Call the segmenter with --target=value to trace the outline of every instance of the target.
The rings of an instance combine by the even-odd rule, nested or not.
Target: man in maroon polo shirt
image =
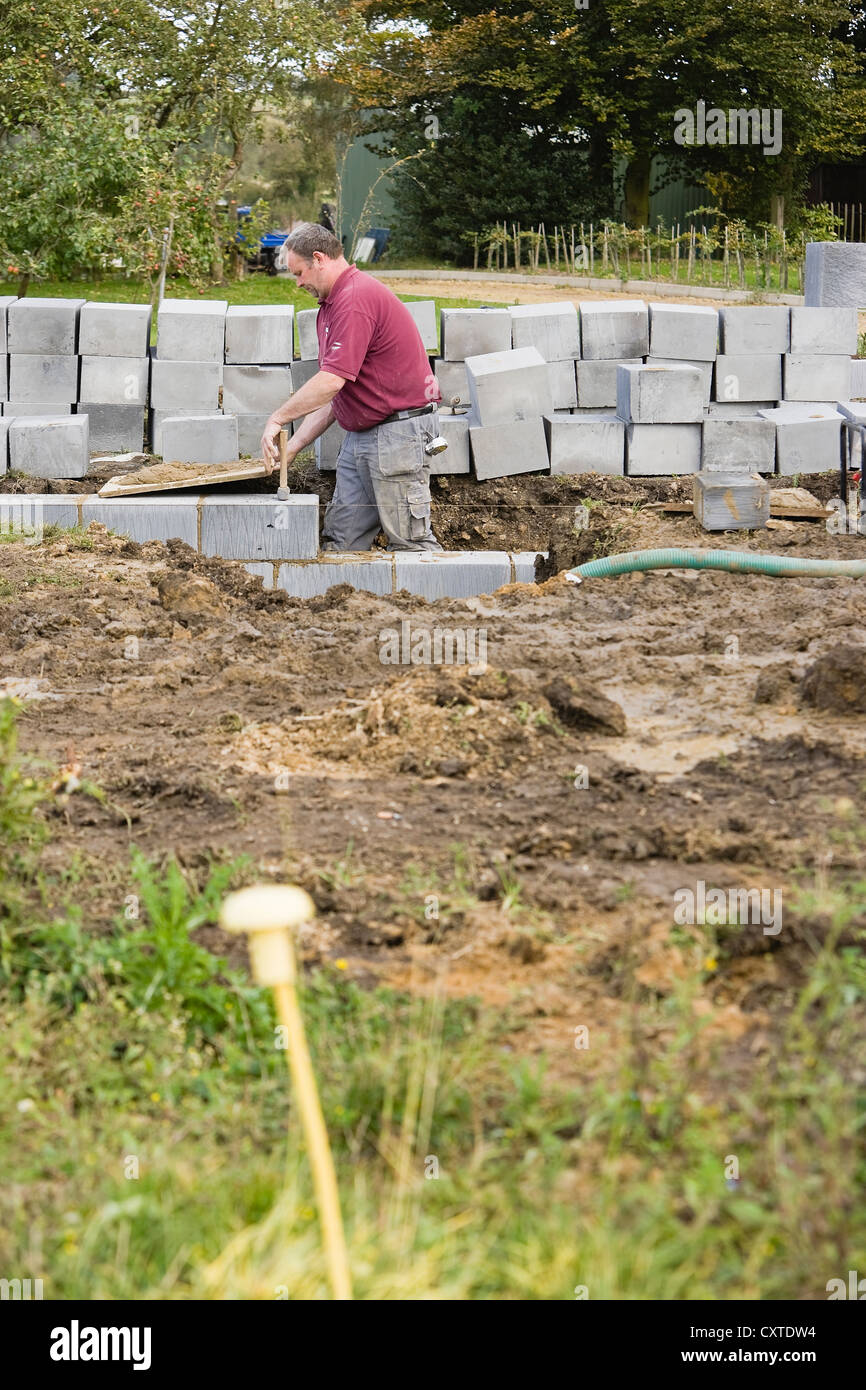
[[[406,306],[385,286],[346,261],[339,240],[323,227],[307,223],[295,228],[286,241],[286,261],[300,288],[317,295],[320,304],[317,320],[319,372],[269,417],[262,439],[263,458],[272,467],[277,462],[279,427],[304,416],[302,425],[289,439],[290,461],[336,421],[347,431],[338,457],[335,492],[324,516],[323,549],[346,550],[370,549],[381,526],[391,550],[441,550],[432,532],[427,443],[438,435],[437,406],[441,396],[416,326]]]

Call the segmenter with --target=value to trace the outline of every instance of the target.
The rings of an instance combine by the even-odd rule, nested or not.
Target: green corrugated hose
[[[755,573],[778,576],[866,577],[866,560],[856,561],[805,559],[727,550],[693,550],[672,548],[627,552],[590,561],[566,572],[566,580],[579,585],[584,579],[608,577],[630,572],[673,568],[710,569],[741,573]]]

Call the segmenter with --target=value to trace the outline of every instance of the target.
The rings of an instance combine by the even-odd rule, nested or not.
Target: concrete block
[[[699,472],[700,467],[702,426],[698,424],[678,424],[629,424],[626,428],[626,475],[631,476],[675,476]]]
[[[761,418],[772,420],[776,427],[776,467],[778,473],[788,476],[803,472],[818,472],[839,468],[841,447],[842,416],[832,407],[810,406],[791,403],[760,412]]]
[[[319,500],[315,495],[294,494],[286,501],[279,501],[274,495],[256,494],[226,494],[219,496],[206,496],[201,505],[201,550],[203,554],[243,560],[282,560],[313,559],[317,557]]]
[[[697,423],[703,419],[703,383],[701,373],[696,369],[685,367],[640,366],[619,366],[617,374],[617,416],[627,422],[648,424],[661,423]]]
[[[189,418],[200,416],[203,410],[199,407],[184,410],[176,408],[163,410],[150,409],[148,413],[148,427],[151,450],[155,455],[162,456],[163,452],[162,443],[162,427],[166,419]]]
[[[275,409],[286,402],[294,390],[292,371],[288,365],[226,365],[223,369],[223,411],[242,414],[272,413]]]
[[[290,362],[294,354],[294,307],[290,305],[242,305],[228,307],[225,322],[225,362],[232,364],[282,364]]]
[[[246,414],[232,412],[237,420],[238,432],[238,447],[240,456],[250,456],[258,459],[262,458],[261,440],[270,412]]]
[[[448,474],[469,474],[471,470],[471,463],[469,441],[469,423],[467,414],[454,414],[445,410],[438,412],[439,433],[448,440],[448,448],[442,453],[430,458],[430,476]]]
[[[514,576],[515,582],[528,583],[535,583],[535,564],[539,553],[546,559],[548,552],[529,551],[531,552],[516,552],[511,554],[511,558],[515,571]]]
[[[866,399],[866,359],[851,361],[850,395],[852,399]]]
[[[78,399],[79,359],[73,355],[10,354],[9,373],[9,398],[16,401],[53,402],[73,402]]]
[[[804,296],[806,306],[817,307],[866,308],[866,243],[838,242],[807,243],[806,250]]]
[[[756,418],[760,410],[774,408],[777,401],[769,400],[755,402],[747,401],[711,401],[708,407],[708,414],[710,418]]]
[[[694,515],[704,530],[709,531],[760,529],[766,526],[770,510],[770,484],[757,474],[750,474],[717,472],[710,474],[699,473],[693,480]]]
[[[291,364],[292,382],[293,390],[297,391],[317,374],[319,370],[318,358],[305,360],[297,359],[293,360]]]
[[[716,401],[740,401],[755,402],[780,399],[782,390],[782,357],[777,354],[744,355],[721,354],[716,358],[714,397]]]
[[[179,411],[196,410],[200,413],[217,411],[219,407],[219,392],[223,379],[223,364],[212,361],[172,361],[154,358],[152,362],[151,373],[150,402],[153,408],[162,411],[169,411],[175,408]]]
[[[412,316],[418,328],[425,351],[429,354],[437,354],[439,350],[439,339],[436,314],[435,300],[422,300],[412,301],[404,300],[404,304]]]
[[[809,355],[796,355],[792,353],[784,355],[783,383],[784,399],[791,401],[833,401],[844,396],[850,387],[851,375],[851,356]]]
[[[470,396],[470,426],[491,426],[536,418],[553,410],[553,399],[546,364],[536,348],[525,348],[468,357],[466,361]]]
[[[648,306],[641,300],[619,300],[615,301],[586,301],[581,304],[581,351],[583,359],[602,360],[641,358],[648,354],[649,347]]]
[[[228,306],[227,301],[213,300],[175,300],[165,299],[159,307],[157,325],[157,357],[175,362],[222,363],[224,359],[225,335],[225,323]]]
[[[319,471],[335,471],[338,458],[346,433],[336,421],[314,442],[316,465]]]
[[[663,359],[711,362],[716,357],[719,330],[718,311],[712,307],[653,303],[649,307],[649,355]]]
[[[46,478],[78,478],[86,475],[89,463],[89,424],[87,416],[71,416],[18,418],[10,419],[8,436],[10,469],[31,476]]]
[[[786,353],[789,349],[789,308],[785,306],[741,306],[723,306],[720,310],[720,351],[726,355],[754,356]]]
[[[4,354],[0,354],[0,403],[8,400],[9,363],[8,355]]]
[[[50,525],[66,529],[77,528],[80,524],[79,506],[81,499],[73,495],[65,494],[2,494],[0,498],[0,534],[40,538],[45,528]]]
[[[790,354],[808,354],[852,356],[857,353],[858,331],[858,317],[856,307],[830,307],[826,308],[794,306],[790,312]]]
[[[329,588],[339,584],[350,584],[354,589],[384,596],[393,593],[393,559],[389,556],[368,556],[352,552],[331,552],[314,563],[284,563],[279,566],[276,585],[295,597],[310,598],[325,594]]]
[[[150,359],[147,355],[140,357],[98,356],[82,356],[79,395],[82,400],[114,405],[145,406],[148,402]]]
[[[546,362],[574,360],[580,357],[580,322],[575,304],[567,302],[510,306],[512,334],[512,348],[535,347]]]
[[[659,357],[649,357],[646,361],[647,366],[689,367],[698,370],[701,378],[703,405],[705,410],[710,405],[714,372],[714,365],[713,361],[678,359],[670,359]]]
[[[82,299],[64,298],[40,298],[28,296],[14,301],[7,306],[7,350],[9,354],[32,354],[40,356],[72,356],[77,352],[79,314],[86,301]]]
[[[0,416],[0,476],[4,476],[8,469],[8,438],[9,420]]]
[[[547,362],[547,371],[553,402],[554,410],[571,409],[577,407],[577,397],[575,367],[574,358]]]
[[[215,464],[235,461],[239,458],[238,443],[238,427],[236,417],[219,414],[207,414],[186,417],[168,416],[162,422],[162,455],[167,461],[187,463]]]
[[[301,360],[318,360],[319,347],[318,349],[317,323],[318,309],[298,310],[296,317]]]
[[[395,554],[396,591],[405,590],[433,601],[443,597],[467,597],[489,593],[511,581],[512,571],[510,556],[505,552],[490,551],[450,552],[402,552]]]
[[[90,453],[104,452],[142,452],[144,445],[144,406],[81,402],[76,407],[77,415],[87,415],[89,422]]]
[[[443,405],[455,404],[468,406],[470,402],[468,377],[465,361],[451,362],[436,358],[434,362],[434,373],[440,388]]]
[[[4,356],[8,354],[7,337],[7,313],[9,306],[17,302],[17,296],[13,295],[7,295],[5,296],[0,296],[0,355]]]
[[[701,469],[706,472],[775,473],[776,434],[774,422],[761,418],[732,418],[706,418],[703,424]]]
[[[475,474],[478,479],[496,478],[537,471],[548,472],[550,467],[543,420],[539,418],[484,427],[470,427],[470,445]]]
[[[61,403],[57,402],[21,402],[7,401],[2,404],[2,415],[9,417],[29,417],[70,415],[74,413],[73,408],[74,402]]]
[[[246,572],[257,578],[262,579],[262,585],[265,590],[272,590],[274,587],[274,564],[271,562],[254,562],[243,565]]]
[[[550,474],[571,476],[588,473],[622,476],[624,470],[625,424],[612,414],[592,417],[570,415],[545,416],[544,421],[550,459]]]
[[[472,309],[446,308],[441,311],[442,343],[442,357],[448,361],[464,361],[467,357],[484,355],[507,351],[511,348],[511,315],[507,308],[488,308]]]
[[[854,401],[840,401],[835,403],[835,409],[843,418],[853,423],[862,424],[866,424],[866,402]]]
[[[152,315],[151,305],[87,302],[80,310],[78,352],[81,356],[135,358],[147,357],[150,347]]]
[[[617,368],[621,365],[641,365],[642,357],[630,357],[617,360],[580,361],[576,363],[577,403],[579,408],[611,410],[615,409],[617,402]]]
[[[197,548],[198,524],[198,498],[175,495],[141,494],[119,499],[94,495],[86,498],[82,507],[84,527],[95,521],[105,525],[108,529],[140,543],[179,539]]]

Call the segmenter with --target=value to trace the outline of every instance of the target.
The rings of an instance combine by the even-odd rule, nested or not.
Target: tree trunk
[[[18,285],[17,294],[18,298],[21,298],[25,297],[28,291],[31,276],[29,272],[26,272],[21,274]]]
[[[647,152],[638,152],[628,164],[625,177],[625,217],[629,226],[635,228],[649,225],[649,201],[651,154]]]
[[[784,230],[785,200],[785,194],[772,194],[770,202],[770,223],[780,231]]]

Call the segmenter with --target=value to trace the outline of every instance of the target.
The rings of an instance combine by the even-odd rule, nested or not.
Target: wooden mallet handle
[[[279,486],[281,491],[288,492],[287,476],[288,456],[288,435],[286,429],[281,429],[279,436],[280,466],[280,473]]]

